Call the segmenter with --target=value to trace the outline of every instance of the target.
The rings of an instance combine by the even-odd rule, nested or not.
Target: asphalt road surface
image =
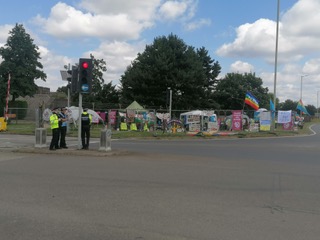
[[[0,134],[0,207],[0,239],[11,240],[135,240],[151,239],[160,240],[187,240],[191,239],[208,240],[229,240],[233,239],[242,240],[290,240],[295,239],[318,240],[320,235],[320,134],[314,134],[309,136],[281,138],[192,140],[119,140],[111,142],[113,151],[127,150],[121,154],[107,156],[72,154],[72,149],[63,150],[62,154],[47,152],[31,153],[3,151],[15,142],[10,136]],[[16,137],[17,145],[23,148],[30,146],[30,138]],[[315,133],[320,133],[320,125],[312,127]],[[98,147],[98,143],[93,141],[91,153]]]

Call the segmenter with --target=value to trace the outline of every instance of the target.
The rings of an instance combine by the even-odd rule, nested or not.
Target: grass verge
[[[293,136],[303,134],[310,134],[311,132],[309,128],[312,124],[318,124],[320,123],[319,119],[314,119],[310,122],[305,123],[303,129],[299,129],[296,131],[286,131],[281,128],[277,128],[274,132],[253,132],[243,131],[239,132],[235,135],[231,136],[223,136],[226,137],[251,138],[258,137]],[[133,138],[171,138],[175,139],[184,138],[195,138],[184,133],[174,133],[176,134],[168,133],[164,133],[161,131],[148,132],[132,131],[120,131],[112,130],[112,139]],[[34,135],[36,126],[34,122],[20,120],[20,121],[13,123],[8,124],[6,133],[15,134],[30,135]],[[100,138],[101,131],[105,127],[102,125],[94,125],[91,130],[91,136],[94,138]],[[68,136],[74,137],[78,137],[78,129],[71,126],[69,131]],[[216,138],[222,136],[215,136],[199,135],[198,138]],[[51,130],[49,125],[44,125],[47,130],[47,135],[51,136]]]

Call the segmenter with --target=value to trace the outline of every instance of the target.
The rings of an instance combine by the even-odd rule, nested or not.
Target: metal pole
[[[277,3],[277,16],[276,33],[276,39],[275,56],[274,74],[274,100],[273,98],[274,108],[276,112],[276,92],[277,78],[277,74],[278,56],[278,47],[279,29],[279,24],[280,6],[280,0],[278,0]],[[275,129],[275,117],[272,120],[272,131],[276,130]],[[273,115],[275,116],[275,114]]]
[[[170,120],[171,120],[171,116],[172,106],[172,91],[170,88],[170,98],[169,111]]]
[[[70,105],[70,92],[71,84],[72,80],[70,82],[68,80],[68,86],[70,87],[67,88],[68,92],[68,103],[67,104],[69,105],[67,105],[69,109]],[[69,62],[68,67],[69,72],[71,69],[71,65]],[[71,75],[71,80],[72,78],[72,77]]]
[[[79,91],[79,105],[78,110],[79,108],[78,124],[78,148],[80,151],[81,147],[81,122],[82,106],[82,95]]]
[[[300,93],[300,97],[301,103],[303,103],[302,100],[302,91],[303,81],[303,77],[309,76],[307,75],[301,75],[301,80]],[[302,112],[300,109],[300,116],[302,116]]]
[[[301,80],[300,93],[300,99],[302,102],[302,91],[303,81],[303,77],[305,77],[309,75],[307,74],[305,75],[301,75]]]
[[[301,76],[301,80],[300,93],[300,99],[302,102],[302,82],[303,76]]]
[[[319,119],[318,110],[318,95],[319,91],[317,91],[317,116]]]

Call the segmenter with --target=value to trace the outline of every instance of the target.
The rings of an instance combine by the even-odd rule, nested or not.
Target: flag
[[[310,115],[304,105],[301,99],[299,101],[296,109],[300,110],[301,113],[306,113],[304,114]]]
[[[259,108],[259,103],[257,99],[249,92],[247,92],[245,98],[245,103],[247,104],[256,110],[260,109]]]
[[[275,117],[275,107],[273,102],[270,98],[270,108],[272,119],[276,118]]]

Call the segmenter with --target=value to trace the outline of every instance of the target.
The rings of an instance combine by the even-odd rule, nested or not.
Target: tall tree
[[[109,84],[104,84],[103,83],[102,88],[97,97],[97,100],[100,104],[106,108],[110,109],[111,108],[119,108],[119,93],[115,85],[112,85],[112,82],[107,83]]]
[[[307,105],[305,106],[309,114],[313,116],[317,113],[317,108],[313,105]]]
[[[143,53],[139,53],[137,57],[127,69],[121,77],[121,100],[122,104],[130,104],[134,99],[141,104],[150,108],[166,107],[166,101],[165,92],[169,87],[172,91],[172,103],[173,109],[188,109],[201,108],[204,101],[207,100],[205,92],[209,90],[214,81],[213,80],[218,73],[209,67],[214,63],[207,54],[207,51],[203,48],[197,52],[194,48],[185,44],[183,40],[179,39],[176,35],[171,34],[167,37],[164,36],[155,38],[153,44],[147,45]],[[214,69],[219,71],[217,62]]]
[[[13,102],[20,96],[24,97],[27,96],[32,96],[36,93],[38,86],[34,83],[35,79],[40,79],[45,81],[47,76],[42,70],[43,66],[38,60],[41,59],[38,46],[33,43],[33,40],[30,36],[25,30],[22,24],[17,24],[9,33],[10,36],[8,37],[7,42],[4,46],[0,48],[0,54],[4,60],[0,65],[0,75],[2,79],[1,83],[6,85],[9,72],[11,76],[10,92]]]
[[[205,75],[204,90],[204,96],[202,104],[203,108],[215,108],[219,105],[213,100],[213,93],[215,88],[218,81],[217,78],[221,71],[221,67],[219,63],[220,62],[215,62],[209,55],[207,50],[203,47],[199,49],[197,49],[197,53],[202,64]]]
[[[224,109],[233,110],[239,109],[240,110],[244,108],[251,110],[253,110],[244,105],[244,101],[245,97],[247,91],[249,91],[258,99],[260,107],[268,107],[269,103],[268,88],[261,87],[263,83],[261,78],[256,77],[255,74],[251,73],[239,74],[241,73],[228,73],[224,78],[220,80],[216,87],[216,91],[214,93],[214,98],[216,102],[220,104],[220,109]]]
[[[288,111],[286,110],[291,110],[296,111],[296,109],[298,102],[296,101],[290,100],[292,99],[289,99],[285,100],[286,101],[280,103],[279,106],[279,110]]]

